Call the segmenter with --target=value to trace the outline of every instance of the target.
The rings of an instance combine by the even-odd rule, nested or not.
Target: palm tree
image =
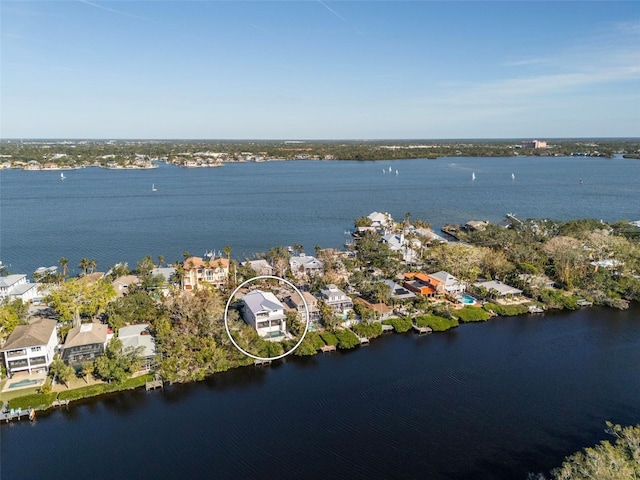
[[[82,271],[83,276],[84,275],[86,274],[89,267],[90,263],[89,259],[85,258],[82,258],[79,263],[79,267]]]
[[[95,259],[91,259],[88,266],[92,274],[94,272],[97,266],[97,260]]]
[[[304,249],[303,245],[297,243],[293,245],[293,248],[297,255],[300,255],[303,251]]]
[[[67,275],[68,263],[68,259],[64,257],[61,257],[59,260],[59,264],[60,264],[63,270],[63,276],[66,277]]]
[[[158,255],[158,267],[161,269],[165,259],[163,255]]]

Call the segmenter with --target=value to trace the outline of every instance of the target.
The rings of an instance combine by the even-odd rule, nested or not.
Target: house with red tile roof
[[[204,260],[200,257],[188,257],[183,264],[183,272],[181,276],[181,286],[182,290],[195,290],[209,284],[219,289],[227,283],[229,272],[229,260],[224,258],[208,258]]]

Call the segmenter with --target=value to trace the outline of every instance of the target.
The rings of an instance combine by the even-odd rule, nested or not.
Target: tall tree
[[[63,270],[63,276],[65,277],[67,276],[68,266],[68,259],[64,257],[62,257],[59,259],[59,263]]]
[[[82,270],[82,274],[85,275],[86,275],[88,269],[90,264],[90,260],[87,258],[82,258],[79,263],[78,267]]]

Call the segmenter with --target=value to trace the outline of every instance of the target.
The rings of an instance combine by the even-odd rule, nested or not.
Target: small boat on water
[[[61,172],[60,175],[61,180],[64,180],[66,177],[65,178],[64,173]]]
[[[515,179],[515,174],[513,173],[512,172],[511,177],[512,181],[516,180]]]
[[[396,170],[395,173],[396,177],[399,173],[398,170]]]
[[[36,414],[35,409],[32,408],[29,413],[29,420],[33,422],[36,418]]]
[[[472,181],[475,181],[476,179],[475,172],[472,172]]]
[[[152,184],[152,192],[153,192],[157,191],[157,187],[156,189],[155,184]]]

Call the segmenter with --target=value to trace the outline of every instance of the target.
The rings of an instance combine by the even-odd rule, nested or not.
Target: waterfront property
[[[228,259],[222,258],[213,258],[204,260],[200,257],[189,257],[184,261],[183,266],[184,271],[181,277],[181,288],[184,290],[195,290],[199,288],[204,284],[209,284],[219,288],[223,286],[227,283],[229,272],[229,263]]]
[[[86,323],[72,328],[68,333],[63,347],[62,358],[68,365],[77,365],[87,361],[93,361],[104,353],[107,343],[113,336],[113,334],[107,325],[99,323]]]
[[[18,372],[38,373],[47,371],[54,358],[55,349],[58,343],[55,320],[43,319],[28,325],[20,325],[15,328],[2,349],[7,371],[10,376]]]
[[[431,298],[437,296],[437,289],[432,283],[434,280],[427,275],[422,273],[412,272],[404,273],[404,280],[403,287],[412,292],[423,297]]]
[[[259,259],[257,260],[247,261],[243,264],[249,267],[256,272],[257,275],[262,276],[273,276],[275,273],[275,269],[264,259]]]
[[[370,310],[374,312],[376,322],[388,319],[394,316],[393,308],[383,303],[372,303],[363,298],[359,297],[354,299],[354,304],[359,304]]]
[[[411,291],[398,284],[392,280],[383,280],[382,282],[389,286],[391,290],[390,297],[396,300],[412,300],[416,298],[416,294]]]
[[[306,274],[307,275],[321,274],[324,267],[323,262],[311,256],[302,253],[298,256],[292,256],[289,261],[291,272],[297,276]]]
[[[440,295],[444,294],[453,297],[463,293],[466,289],[466,284],[457,279],[456,277],[445,271],[440,271],[435,273],[426,275],[430,281],[432,285],[436,288],[436,292]]]
[[[327,305],[330,306],[335,313],[345,318],[349,311],[353,310],[353,300],[334,284],[327,284],[321,291],[322,298]]]
[[[246,323],[253,327],[260,336],[268,340],[278,341],[284,338],[286,331],[286,317],[284,312],[285,308],[283,304],[277,299],[273,293],[259,290],[254,290],[244,295],[242,300],[243,304],[243,317]]]
[[[130,286],[134,286],[139,284],[140,280],[138,276],[134,275],[126,275],[116,278],[112,283],[112,284],[118,296],[122,296],[128,293]]]
[[[316,330],[320,325],[320,312],[318,308],[318,299],[309,293],[307,292],[302,292],[302,296],[303,296],[308,308],[309,320],[309,328],[312,330]],[[292,309],[296,310],[300,316],[300,318],[304,321],[306,317],[306,309],[301,297],[296,291],[284,299],[285,304]]]
[[[153,366],[156,353],[156,346],[154,337],[150,333],[148,324],[137,324],[120,328],[118,332],[118,338],[122,343],[122,349],[123,353],[133,351],[137,351],[138,355],[143,361],[142,369],[149,372]]]
[[[499,281],[484,281],[474,283],[474,287],[480,291],[485,291],[489,297],[494,297],[497,299],[505,299],[511,297],[519,297],[522,295],[523,291],[517,288],[510,286]]]
[[[15,274],[11,275],[8,275],[4,277],[0,277],[0,301],[7,299],[12,300],[20,298],[24,295],[24,287],[27,286],[33,286],[36,284],[30,284],[27,280],[26,274]]]
[[[414,240],[410,243],[405,237],[403,233],[387,233],[381,237],[381,241],[389,246],[389,249],[395,252],[399,252],[402,256],[404,263],[414,263],[418,261],[419,257],[418,252],[414,249],[420,247],[420,243],[418,240]]]

